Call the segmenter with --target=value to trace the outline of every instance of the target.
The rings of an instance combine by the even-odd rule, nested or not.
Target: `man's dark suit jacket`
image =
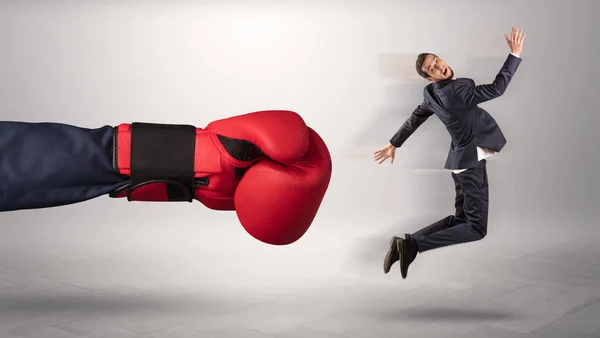
[[[479,107],[478,104],[501,96],[505,92],[521,61],[519,57],[509,54],[501,69],[491,84],[477,85],[469,78],[450,79],[432,83],[423,88],[424,100],[413,112],[392,138],[389,142],[398,148],[406,141],[421,124],[434,114],[441,120],[451,136],[451,143],[444,169],[462,169],[476,167],[478,160],[477,146],[491,149],[498,152],[505,146],[506,140],[499,126],[490,114],[485,110]]]

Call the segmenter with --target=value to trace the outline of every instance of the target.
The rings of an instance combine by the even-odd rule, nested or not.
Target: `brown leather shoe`
[[[384,273],[387,274],[390,270],[392,265],[400,259],[400,251],[397,243],[400,238],[393,236],[390,242],[390,247],[384,259],[384,265],[383,263]]]
[[[418,252],[418,248],[416,243],[414,239],[403,239],[399,238],[397,241],[398,251],[400,255],[400,266],[402,278],[404,279],[407,277],[408,269],[410,265],[414,260]]]

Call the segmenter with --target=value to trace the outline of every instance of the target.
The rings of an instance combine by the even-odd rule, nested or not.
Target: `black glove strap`
[[[196,129],[194,126],[144,123],[131,123],[131,176],[131,191],[150,182],[164,181],[166,184],[169,201],[183,201],[192,202],[196,183],[194,165]]]

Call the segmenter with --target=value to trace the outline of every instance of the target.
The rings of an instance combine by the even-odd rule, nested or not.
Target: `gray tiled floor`
[[[419,256],[411,268],[408,279],[402,281],[397,264],[389,275],[383,274],[381,266],[390,236],[406,229],[375,225],[367,229],[359,216],[355,224],[334,222],[335,217],[322,216],[304,239],[290,247],[272,247],[260,244],[246,235],[231,215],[200,212],[204,224],[192,225],[175,216],[175,221],[169,222],[157,215],[140,216],[137,223],[122,223],[118,215],[134,207],[141,211],[151,206],[122,204],[102,200],[68,208],[75,212],[72,218],[64,219],[65,210],[58,209],[0,215],[2,235],[0,239],[0,338],[96,338],[176,338],[199,337],[289,338],[422,337],[600,337],[600,247],[596,244],[600,231],[592,224],[542,220],[515,223],[508,217],[494,219],[490,224],[492,230],[484,241],[443,249]],[[97,207],[114,209],[116,214],[83,222],[78,215],[91,214]],[[174,214],[182,206],[164,206]]]

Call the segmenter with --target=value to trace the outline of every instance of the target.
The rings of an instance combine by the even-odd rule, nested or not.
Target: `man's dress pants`
[[[125,184],[128,179],[118,174],[112,166],[113,152],[113,127],[109,126],[93,129],[89,129],[57,123],[7,122],[3,120],[0,124],[0,211],[43,208],[71,204],[84,201],[104,195]]]
[[[413,234],[407,234],[405,236],[415,238],[419,252],[424,252],[430,250],[455,244],[470,242],[482,239],[487,234],[488,208],[489,197],[488,192],[488,181],[486,163],[487,161],[483,158],[476,167],[470,168],[458,174],[452,173],[455,186],[456,195],[455,200],[455,214],[446,217],[420,230]]]

